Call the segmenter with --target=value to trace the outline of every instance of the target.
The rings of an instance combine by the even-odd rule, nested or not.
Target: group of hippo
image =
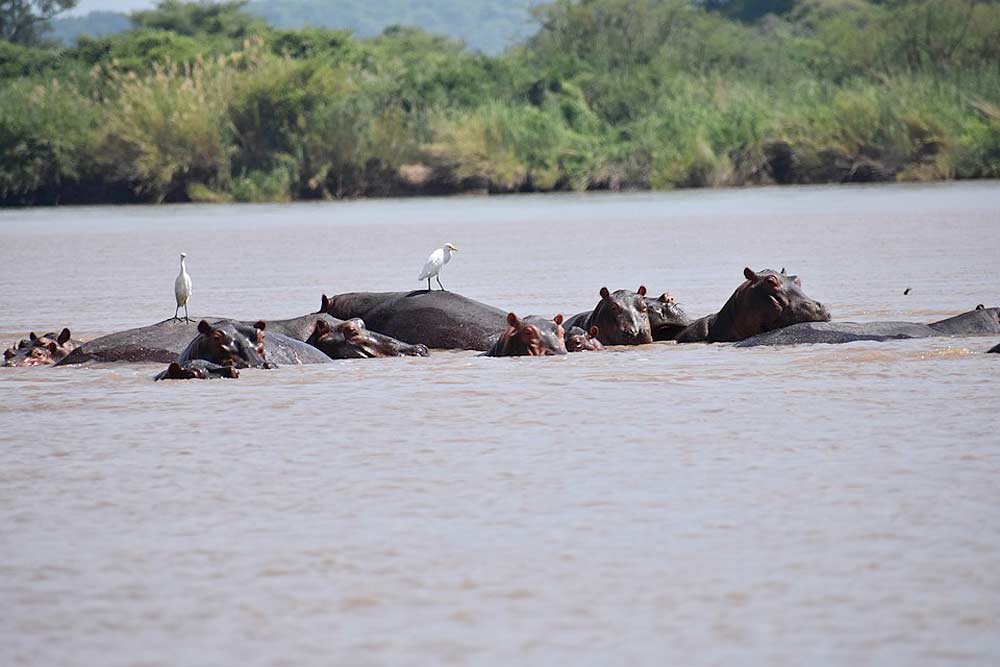
[[[241,368],[271,368],[283,364],[328,363],[333,359],[429,355],[429,349],[479,350],[487,356],[538,356],[600,350],[609,345],[639,345],[658,341],[732,343],[742,346],[824,343],[1000,333],[1000,308],[982,307],[929,325],[905,322],[831,323],[829,310],[805,294],[798,276],[772,270],[756,271],[746,267],[741,284],[717,313],[691,321],[671,295],[649,296],[644,285],[636,291],[600,289],[600,299],[592,310],[567,317],[520,316],[446,291],[348,293],[322,298],[319,312],[289,320],[248,322],[219,318],[204,318],[196,324],[176,319],[105,336],[86,343],[73,340],[69,330],[27,338],[4,352],[4,366],[61,365],[116,361],[169,363],[155,379],[236,378]],[[1000,344],[989,351],[1000,352]]]

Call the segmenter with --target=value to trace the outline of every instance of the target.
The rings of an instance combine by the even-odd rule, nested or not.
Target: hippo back
[[[386,302],[370,311],[362,318],[369,329],[410,344],[421,344],[431,348],[446,349],[489,350],[507,326],[506,313],[499,309],[473,300],[452,292],[423,290],[409,293],[398,299]]]
[[[943,334],[950,335],[975,335],[1000,333],[1000,308],[980,308],[943,320],[929,324],[928,326]]]
[[[128,330],[107,335],[82,344],[55,365],[59,366],[91,362],[146,362],[169,363],[175,361],[181,353],[198,333],[196,322],[187,322],[169,319],[152,325]],[[219,322],[222,318],[204,318],[211,323]]]

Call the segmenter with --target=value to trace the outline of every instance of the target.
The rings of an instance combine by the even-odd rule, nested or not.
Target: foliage
[[[0,40],[28,46],[39,45],[45,32],[49,29],[49,21],[58,14],[77,5],[79,0],[0,0]]]
[[[800,0],[761,14],[765,3],[674,0],[556,0],[534,9],[539,31],[524,44],[500,56],[482,55],[449,38],[398,25],[366,40],[323,27],[292,30],[265,26],[242,11],[241,1],[217,4],[168,2],[135,16],[136,29],[123,34],[81,38],[75,47],[62,50],[29,48],[0,41],[0,204],[64,201],[256,201],[447,192],[478,188],[498,192],[609,188],[661,188],[753,184],[1000,177],[1000,3],[974,0]]]

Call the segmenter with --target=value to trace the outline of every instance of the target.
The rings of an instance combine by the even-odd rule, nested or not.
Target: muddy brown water
[[[385,664],[990,665],[1000,664],[1000,356],[981,354],[998,341],[988,338],[939,339],[762,349],[664,344],[545,359],[484,359],[465,352],[246,372],[236,381],[152,383],[155,366],[0,370],[0,662],[7,665],[381,665]],[[569,314],[593,306],[600,286],[670,290],[693,317],[718,309],[741,279],[742,268],[787,268],[840,319],[935,320],[982,304],[1000,305],[1000,184],[972,183],[923,186],[764,189],[643,194],[433,199],[252,206],[108,207],[1,211],[0,341],[65,326],[85,338],[170,317],[178,253],[185,250],[194,284],[191,313],[280,319],[316,310],[321,292],[417,289],[416,276],[429,250],[450,240],[461,249],[441,277],[446,287],[521,314]]]

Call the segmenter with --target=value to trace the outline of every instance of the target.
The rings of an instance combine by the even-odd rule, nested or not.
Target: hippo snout
[[[827,322],[831,320],[831,316],[830,312],[822,303],[817,301],[815,304],[817,312],[818,320],[822,322]]]

